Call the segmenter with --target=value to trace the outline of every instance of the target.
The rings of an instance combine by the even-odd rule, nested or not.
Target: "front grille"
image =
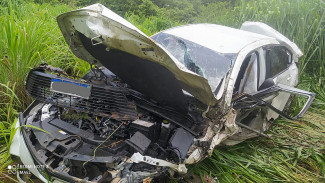
[[[52,91],[50,89],[52,79],[63,79],[67,80],[67,78],[60,77],[55,75],[34,70],[29,73],[26,83],[26,88],[29,95],[35,99],[58,106],[63,107],[71,108],[77,111],[84,112],[101,116],[107,116],[119,120],[133,120],[137,119],[137,114],[135,104],[127,100],[123,88],[115,87],[104,85],[98,85],[92,84],[91,93],[88,99]],[[71,81],[78,83],[78,81],[72,80]]]

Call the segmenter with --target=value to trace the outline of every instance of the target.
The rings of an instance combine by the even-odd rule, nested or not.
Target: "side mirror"
[[[258,89],[258,91],[268,88],[269,88],[275,85],[275,83],[272,78],[269,78],[265,80]]]

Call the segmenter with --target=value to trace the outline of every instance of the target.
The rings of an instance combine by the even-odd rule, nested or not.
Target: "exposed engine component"
[[[94,181],[103,179],[107,180],[107,176],[103,176],[106,171],[116,171],[119,163],[125,162],[125,157],[131,157],[133,153],[139,152],[144,155],[159,159],[165,159],[173,163],[179,163],[179,158],[172,158],[179,155],[170,150],[161,147],[155,139],[159,138],[158,132],[161,127],[152,122],[142,120],[128,121],[120,121],[106,117],[77,112],[72,109],[59,107],[49,104],[39,104],[41,106],[31,123],[33,125],[44,130],[48,133],[33,128],[28,131],[29,135],[29,139],[45,164],[57,171],[64,171],[69,175],[86,180],[90,180]],[[147,162],[131,163],[129,161],[128,171],[142,171],[154,173],[158,176],[167,170],[163,167],[155,167],[151,164]],[[159,117],[154,120],[161,122]]]
[[[193,115],[186,115],[174,112],[170,109],[155,105],[153,101],[148,100],[140,94],[122,85],[109,73],[94,69],[83,77],[85,81],[78,81],[46,73],[40,70],[34,70],[30,72],[27,82],[27,92],[39,101],[38,112],[28,118],[28,123],[45,131],[32,128],[27,131],[29,139],[35,150],[40,156],[41,161],[57,172],[64,172],[67,176],[76,177],[83,180],[95,181],[112,180],[117,177],[135,180],[141,180],[147,176],[154,177],[164,174],[169,169],[185,174],[187,170],[183,163],[188,151],[194,140],[195,128],[201,128],[202,124],[194,121]],[[63,84],[59,82],[64,82],[66,87],[77,86],[77,88],[62,92],[63,89],[55,90],[54,84]],[[76,90],[81,88],[86,91],[88,86],[90,86],[88,98],[79,94]],[[101,83],[100,86],[93,83]]]
[[[182,159],[186,159],[185,158],[189,149],[193,142],[194,138],[194,136],[189,133],[182,128],[177,128],[174,133],[172,137],[170,138],[170,142],[169,142],[172,149],[174,149],[175,153]]]
[[[135,152],[141,152],[139,153],[144,154],[148,148],[151,142],[151,140],[149,139],[144,135],[140,132],[138,130],[131,138],[126,140],[126,143],[132,147],[134,148]]]

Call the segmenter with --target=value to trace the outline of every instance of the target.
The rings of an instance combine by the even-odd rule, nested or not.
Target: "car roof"
[[[275,40],[274,38],[268,37],[263,35],[242,30],[228,27],[214,24],[190,24],[176,27],[159,32],[161,33],[165,33],[179,37],[185,39],[203,46],[213,50],[220,53],[237,53],[241,50],[246,46],[254,42],[262,40]]]

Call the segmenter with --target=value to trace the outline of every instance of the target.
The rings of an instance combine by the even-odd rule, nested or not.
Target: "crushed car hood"
[[[63,35],[74,54],[78,57],[88,62],[92,65],[100,66],[104,66],[110,70],[133,88],[138,91],[157,101],[179,109],[185,106],[185,100],[183,90],[185,90],[206,105],[215,105],[217,101],[212,92],[207,80],[195,73],[189,70],[167,51],[133,25],[101,4],[95,4],[90,6],[58,16],[57,21]]]

